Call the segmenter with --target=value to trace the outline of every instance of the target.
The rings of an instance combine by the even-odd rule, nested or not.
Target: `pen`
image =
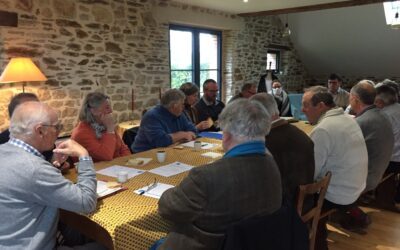
[[[155,180],[155,181],[152,185],[148,186],[146,190],[141,190],[139,191],[139,195],[143,195],[144,193],[149,191],[155,188],[156,187],[158,183],[156,179]]]

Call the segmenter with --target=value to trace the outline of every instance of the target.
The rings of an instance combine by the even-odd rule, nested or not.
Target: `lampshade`
[[[12,58],[4,70],[0,77],[0,83],[20,82],[39,81],[46,81],[47,79],[37,66],[33,62],[30,58],[17,57],[19,58]]]

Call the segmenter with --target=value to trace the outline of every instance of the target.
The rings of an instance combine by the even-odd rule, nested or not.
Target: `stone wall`
[[[258,81],[260,76],[265,70],[267,46],[271,43],[286,45],[291,48],[283,53],[283,73],[280,77],[290,91],[298,90],[307,83],[308,78],[290,42],[281,38],[283,27],[278,17],[244,18],[222,12],[176,3],[166,0],[0,0],[0,9],[18,13],[19,21],[18,27],[0,27],[0,69],[3,69],[11,57],[20,56],[30,56],[48,78],[45,83],[28,83],[26,91],[37,93],[40,99],[58,110],[65,128],[62,134],[69,134],[76,123],[81,102],[88,92],[99,91],[106,93],[111,97],[115,118],[119,122],[131,119],[139,119],[142,110],[158,103],[159,92],[169,87],[169,61],[168,26],[173,20],[157,21],[153,12],[154,8],[178,9],[202,16],[212,16],[244,23],[243,28],[223,30],[223,97],[227,99],[246,81]],[[16,93],[21,92],[21,83],[0,85],[0,131],[8,126],[7,105],[11,97]],[[135,97],[135,111],[131,111],[131,94],[133,88]],[[187,24],[195,25],[192,21]]]
[[[298,92],[308,85],[311,79],[308,75],[299,58],[289,38],[282,38],[283,26],[280,20],[277,16],[268,16],[266,17],[258,17],[244,18],[245,28],[241,30],[224,31],[224,48],[223,52],[224,62],[224,83],[227,89],[226,94],[227,99],[239,92],[240,87],[247,82],[253,82],[258,84],[261,76],[266,73],[266,60],[268,48],[272,45],[280,45],[288,48],[281,51],[281,74],[276,75],[282,82],[286,90],[290,92]]]

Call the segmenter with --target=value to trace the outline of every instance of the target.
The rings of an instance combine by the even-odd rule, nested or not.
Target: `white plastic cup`
[[[127,182],[128,178],[128,172],[126,171],[119,171],[117,174],[117,180],[119,183],[123,183]]]
[[[165,161],[166,157],[166,152],[164,151],[157,151],[156,156],[159,163],[161,163]]]
[[[194,144],[194,150],[198,151],[201,150],[202,145],[201,141],[195,141]]]

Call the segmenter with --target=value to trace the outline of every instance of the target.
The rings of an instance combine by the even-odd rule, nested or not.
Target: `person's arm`
[[[195,139],[196,137],[195,133],[194,133],[191,131],[181,131],[174,133],[170,134],[170,135],[172,139],[172,143],[183,141],[191,141]]]
[[[190,222],[196,219],[198,216],[204,209],[207,204],[207,192],[206,187],[205,180],[204,176],[200,175],[197,170],[193,169],[189,174],[179,185],[164,192],[160,199],[158,203],[158,210],[160,215],[164,218],[169,220],[173,222]]]
[[[75,184],[63,177],[58,169],[55,168],[48,162],[43,161],[43,165],[36,169],[33,177],[35,180],[32,189],[32,199],[39,203],[72,211],[81,213],[88,213],[92,212],[96,209],[97,199],[96,188],[97,184],[95,171],[93,167],[93,162],[89,156],[87,150],[72,140],[68,140],[61,143],[53,152],[72,156],[79,157],[79,162],[77,166],[78,176],[77,183]]]
[[[140,129],[143,130],[143,133],[146,138],[146,141],[150,143],[151,148],[160,147],[166,147],[172,144],[173,142],[172,136],[169,133],[169,131],[167,127],[168,125],[160,119],[163,119],[153,114],[150,114],[143,119]]]
[[[310,135],[310,137],[312,140],[314,144],[315,165],[314,180],[319,180],[324,177],[326,173],[323,173],[322,170],[326,163],[328,156],[331,151],[331,142],[330,137],[326,130],[319,128],[315,128]]]
[[[95,132],[90,126],[85,124],[86,125],[81,125],[76,128],[75,129],[71,138],[75,140],[84,147],[86,148],[90,156],[96,160],[105,161],[109,161],[113,159],[116,148],[117,140],[117,136],[115,132],[109,132],[103,133],[101,138],[96,138]]]
[[[118,136],[118,140],[120,145],[120,148],[119,152],[120,156],[126,156],[131,154],[131,152],[127,145],[126,145],[122,139]]]

